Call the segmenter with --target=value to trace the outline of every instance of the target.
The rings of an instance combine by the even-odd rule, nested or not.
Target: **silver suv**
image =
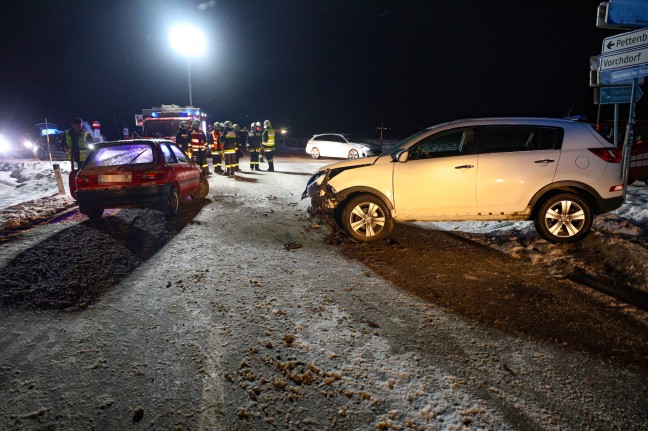
[[[550,242],[570,242],[580,240],[589,232],[594,215],[614,210],[624,203],[624,189],[621,177],[621,152],[590,125],[566,120],[539,118],[484,118],[463,120],[437,125],[420,131],[379,156],[345,161],[324,166],[311,177],[302,196],[311,198],[309,214],[321,217],[331,227],[336,226],[358,241],[377,241],[389,235],[395,222],[420,221],[488,220],[492,221],[532,219],[539,234]]]

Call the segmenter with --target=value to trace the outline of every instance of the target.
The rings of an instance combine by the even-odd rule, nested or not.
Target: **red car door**
[[[185,154],[175,145],[168,143],[170,144],[161,144],[169,149],[173,155],[172,160],[168,164],[173,170],[175,178],[180,186],[180,196],[183,197],[187,196],[195,192],[199,188],[200,174],[198,167],[191,163]]]

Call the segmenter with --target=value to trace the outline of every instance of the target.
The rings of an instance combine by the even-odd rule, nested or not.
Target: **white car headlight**
[[[33,145],[31,141],[25,140],[22,145],[30,150],[34,149],[33,148]]]

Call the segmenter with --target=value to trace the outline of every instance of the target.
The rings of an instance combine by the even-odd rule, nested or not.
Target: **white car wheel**
[[[358,196],[350,200],[345,206],[342,212],[341,224],[346,234],[355,240],[363,242],[376,242],[386,237],[393,230],[393,222],[389,210],[382,200],[375,196],[366,194]]]
[[[351,159],[355,159],[359,158],[359,154],[357,150],[355,149],[351,149],[348,154],[348,158]]]
[[[312,158],[317,159],[320,157],[320,153],[318,149],[319,148],[312,148],[311,153]]]
[[[564,242],[574,242],[579,240],[585,236],[589,231],[592,223],[592,213],[587,202],[574,194],[567,193],[549,197],[543,202],[534,220],[535,226],[539,234],[549,242],[557,243]]]

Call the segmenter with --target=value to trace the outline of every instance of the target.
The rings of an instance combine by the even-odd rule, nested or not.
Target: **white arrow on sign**
[[[602,54],[609,54],[625,50],[634,49],[641,47],[644,45],[648,45],[648,28],[629,32],[606,38],[603,41],[602,50]]]
[[[638,66],[642,66],[648,63],[648,46],[641,49],[637,49],[616,54],[601,56],[599,60],[599,71],[614,70]]]

